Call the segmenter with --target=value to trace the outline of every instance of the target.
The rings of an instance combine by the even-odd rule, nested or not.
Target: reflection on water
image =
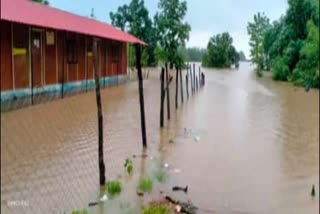
[[[119,177],[123,185],[123,193],[118,197],[99,206],[90,209],[90,213],[139,213],[141,205],[159,196],[160,190],[170,192],[172,185],[189,186],[188,195],[181,193],[170,193],[176,198],[193,201],[199,208],[215,210],[219,213],[319,213],[319,198],[312,200],[310,196],[312,184],[316,184],[317,194],[319,191],[319,91],[313,89],[308,93],[287,83],[272,82],[269,78],[257,79],[249,64],[242,63],[239,70],[213,70],[203,69],[206,74],[206,86],[189,99],[175,111],[174,106],[174,84],[171,90],[172,121],[166,121],[164,130],[159,130],[159,108],[160,94],[159,73],[151,74],[149,80],[145,81],[145,97],[148,143],[147,158],[133,158],[134,172],[132,176],[126,175],[123,166],[124,160],[134,154],[142,154],[137,82],[133,82],[103,90],[102,95],[104,118],[104,145],[107,180]],[[6,113],[1,115],[1,213],[68,213],[73,209],[86,208],[89,202],[96,201],[105,193],[99,187],[97,153],[97,122],[94,92]],[[165,163],[170,165],[169,177],[165,185],[155,182],[154,192],[143,199],[136,195],[137,182],[144,174],[154,178],[154,172]],[[13,205],[11,201],[27,201],[27,204]]]

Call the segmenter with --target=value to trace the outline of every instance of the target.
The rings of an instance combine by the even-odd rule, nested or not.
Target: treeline
[[[116,12],[110,12],[111,23],[125,31],[137,36],[148,44],[142,51],[142,66],[155,66],[161,63],[169,63],[171,66],[176,65],[180,65],[187,59],[183,50],[185,46],[185,41],[189,38],[190,26],[185,22],[183,20],[187,11],[187,5],[186,1],[172,0],[159,0],[158,11],[153,18],[150,17],[148,9],[146,8],[143,0],[131,0],[130,3],[119,7]],[[128,56],[129,66],[135,66],[136,58],[135,49],[133,45],[129,45],[128,52]]]
[[[270,23],[268,18],[262,13],[255,14],[253,22],[248,22],[248,32],[250,36],[251,56],[252,60],[257,66],[257,72],[260,77],[262,74],[262,70],[271,70],[272,76],[274,80],[289,81],[297,85],[303,86],[307,88],[319,88],[319,4],[319,0],[288,0],[289,7],[286,13],[280,19]]]
[[[227,32],[223,32],[225,33],[215,35],[215,36],[211,37],[208,43],[207,48],[204,52],[203,54],[202,61],[202,65],[206,67],[228,68],[232,65],[239,66],[240,57],[240,53],[238,53],[236,49],[233,45],[233,40],[229,33]],[[242,51],[241,56],[241,57],[245,59],[244,53]]]

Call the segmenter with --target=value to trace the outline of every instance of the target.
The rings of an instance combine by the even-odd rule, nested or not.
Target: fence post
[[[162,128],[164,125],[164,101],[165,97],[164,84],[164,76],[165,70],[162,66],[160,78],[161,80],[160,97],[161,98],[160,107],[160,127]]]

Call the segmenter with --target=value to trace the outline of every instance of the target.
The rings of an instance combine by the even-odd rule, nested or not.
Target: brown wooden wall
[[[81,35],[79,35],[78,40],[79,38],[78,42],[79,46],[78,51],[78,80],[82,80],[82,81],[86,79],[86,60],[85,43],[85,36]]]
[[[44,37],[43,43],[45,54],[44,53],[45,61],[44,59],[45,69],[45,84],[47,85],[54,84],[58,83],[57,76],[57,63],[56,54],[57,44],[56,31],[51,30],[47,30],[47,31],[43,33]],[[54,43],[48,43],[46,33],[48,32],[52,32],[54,36]]]
[[[89,79],[94,79],[92,48],[92,37],[78,34],[73,34],[76,38],[76,62],[72,63],[67,60],[67,38],[71,33],[49,29],[30,27],[26,25],[1,21],[1,91],[24,88],[29,88],[33,82],[34,87],[40,87],[44,85],[48,85]],[[126,51],[127,47],[125,43],[102,39],[98,40],[98,64],[100,77],[107,76],[126,74],[127,55]],[[50,43],[49,37],[53,38]],[[50,36],[46,35],[50,31]],[[32,77],[32,82],[29,81]]]
[[[1,91],[13,89],[12,59],[12,49],[11,44],[12,46],[11,33],[11,23],[5,21],[1,21]]]
[[[28,88],[29,86],[29,47],[28,49],[29,43],[29,30],[28,26],[20,24],[14,23],[13,26],[13,47],[18,53],[14,53],[13,56],[13,65],[14,81],[14,85],[15,89]]]

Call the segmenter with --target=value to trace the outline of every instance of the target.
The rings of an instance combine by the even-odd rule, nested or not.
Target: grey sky
[[[243,50],[248,57],[249,53],[249,48],[248,43],[249,39],[246,28],[247,22],[252,20],[255,13],[259,12],[264,12],[272,21],[279,18],[287,10],[287,0],[187,0],[188,6],[188,10],[186,20],[191,26],[192,30],[190,36],[187,46],[206,47],[208,40],[212,35],[226,31],[230,33],[234,40],[234,44],[237,50]],[[60,0],[49,0],[51,5],[77,14],[86,16],[90,14],[91,8],[94,8],[96,18],[102,21],[110,22],[109,13],[111,11],[116,11],[117,7],[124,4],[128,4],[131,0],[78,0],[74,1]],[[145,0],[146,7],[149,9],[151,15],[153,16],[157,10],[158,0]]]

